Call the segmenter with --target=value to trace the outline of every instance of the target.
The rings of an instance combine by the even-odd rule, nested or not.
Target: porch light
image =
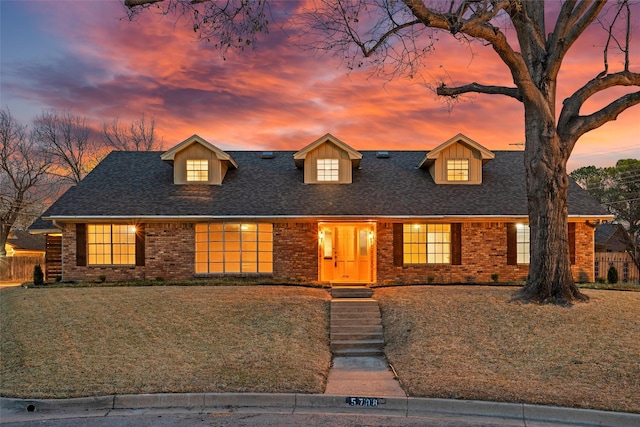
[[[374,238],[374,233],[371,229],[368,234],[368,235],[370,242],[373,242]]]
[[[130,226],[130,233],[136,233],[137,231],[137,227],[135,225],[131,225],[133,226]]]

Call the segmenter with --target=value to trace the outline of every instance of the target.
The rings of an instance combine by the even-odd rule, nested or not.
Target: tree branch
[[[589,6],[590,1],[581,1],[573,11],[562,27],[561,19],[559,20],[554,30],[552,39],[549,40],[548,46],[547,75],[555,80],[559,72],[562,65],[562,60],[570,48],[586,29],[597,17],[606,4],[606,1],[597,1]],[[563,11],[571,5],[576,2],[568,2],[563,7]]]
[[[157,3],[165,1],[166,0],[125,0],[124,5],[130,9],[132,9],[138,7],[146,7],[151,5]]]
[[[473,92],[477,93],[505,95],[516,99],[522,102],[522,97],[518,88],[512,88],[500,86],[492,86],[482,85],[474,82],[470,84],[462,86],[449,88],[443,84],[437,88],[437,94],[441,96],[455,97],[461,94]]]
[[[580,116],[579,112],[584,103],[594,95],[607,89],[620,86],[640,86],[640,73],[634,73],[623,71],[598,78],[592,79],[563,102],[563,107],[557,124],[558,132],[565,141],[569,141],[573,145],[581,135],[600,126],[609,121],[615,120],[621,112],[640,102],[640,92],[631,93],[620,97],[603,108],[587,116]]]

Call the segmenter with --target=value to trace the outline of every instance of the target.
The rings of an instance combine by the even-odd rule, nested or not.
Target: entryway
[[[376,232],[375,223],[338,223],[324,222],[319,224],[319,254],[320,280],[325,282],[338,283],[370,283],[375,281],[375,238]]]

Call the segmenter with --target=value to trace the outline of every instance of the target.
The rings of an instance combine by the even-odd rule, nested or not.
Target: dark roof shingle
[[[81,182],[66,193],[45,212],[43,218],[81,217],[178,217],[182,216],[223,217],[306,217],[329,216],[383,217],[476,216],[527,216],[523,153],[518,151],[495,151],[496,157],[484,166],[482,185],[436,185],[428,171],[415,167],[424,156],[425,151],[389,151],[389,158],[376,158],[376,151],[364,151],[359,169],[353,170],[353,184],[303,184],[303,170],[295,168],[292,151],[276,151],[272,159],[263,159],[260,151],[228,151],[240,167],[228,171],[222,185],[173,185],[173,167],[161,160],[161,152],[112,152]],[[606,215],[606,211],[573,181],[569,193],[569,215]]]

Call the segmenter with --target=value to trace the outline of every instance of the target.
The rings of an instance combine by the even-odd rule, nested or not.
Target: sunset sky
[[[0,104],[26,125],[45,109],[69,110],[88,119],[96,129],[117,117],[123,124],[144,116],[155,117],[157,133],[163,137],[165,150],[196,133],[223,150],[299,149],[328,132],[356,149],[391,149],[430,150],[460,132],[490,149],[519,149],[524,139],[523,107],[519,102],[503,96],[471,95],[469,101],[458,104],[451,110],[426,87],[445,77],[449,86],[474,82],[512,86],[508,71],[491,49],[475,44],[472,51],[443,32],[419,79],[397,78],[392,81],[370,76],[369,68],[350,72],[334,57],[303,50],[292,43],[298,38],[295,28],[288,24],[286,33],[273,26],[270,35],[262,37],[257,49],[228,54],[225,61],[209,43],[197,41],[185,21],[144,14],[131,23],[120,0],[61,1],[0,0]],[[636,106],[596,131],[588,133],[579,140],[569,164],[569,170],[588,165],[611,166],[620,158],[640,158],[640,106]],[[602,71],[603,30],[596,27],[571,49],[559,79],[559,109],[564,98]],[[636,24],[631,57],[632,70],[640,72],[640,27]],[[621,56],[609,57],[611,71],[619,70]],[[636,20],[640,15],[640,3],[634,5]]]

